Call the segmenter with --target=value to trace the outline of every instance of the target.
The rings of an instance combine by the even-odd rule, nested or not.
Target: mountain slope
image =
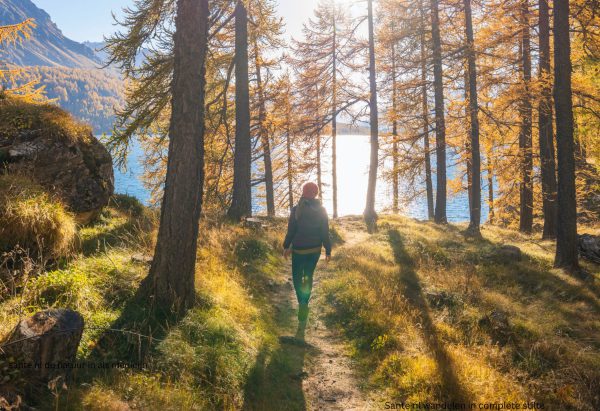
[[[21,66],[42,66],[80,68],[95,68],[100,66],[100,60],[89,47],[65,37],[61,31],[46,12],[38,7],[30,0],[0,0],[0,25],[6,25],[19,23],[29,18],[35,19],[36,27],[33,31],[32,38],[6,51],[0,51],[0,59],[5,62]]]
[[[17,83],[35,80],[45,87],[47,97],[55,101],[64,109],[69,111],[76,117],[92,126],[96,134],[111,131],[114,120],[114,109],[123,106],[123,82],[116,68],[101,69],[106,56],[92,49],[101,44],[89,43],[90,47],[67,38],[52,20],[48,13],[38,7],[30,0],[0,0],[0,25],[7,25],[19,23],[29,18],[35,19],[36,26],[30,38],[16,45],[0,49],[0,64],[11,67],[18,66],[24,68],[22,78],[18,79]],[[14,87],[18,84],[10,83],[1,86]]]

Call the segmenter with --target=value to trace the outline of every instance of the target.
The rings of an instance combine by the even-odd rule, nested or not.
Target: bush
[[[66,211],[62,204],[49,196],[41,187],[25,177],[9,175],[0,175],[0,251],[9,251],[19,246],[30,251],[30,255],[49,257],[56,257],[64,255],[70,248],[76,233],[75,221],[72,215]]]
[[[235,254],[239,262],[245,264],[253,262],[253,261],[265,259],[268,255],[270,251],[269,245],[264,241],[258,239],[250,238],[241,240],[236,244]]]
[[[125,194],[114,194],[111,199],[113,204],[116,209],[127,213],[135,217],[140,217],[144,215],[145,208],[143,204],[135,197]]]

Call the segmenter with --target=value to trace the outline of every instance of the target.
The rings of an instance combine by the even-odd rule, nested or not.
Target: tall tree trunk
[[[472,214],[472,165],[471,142],[471,127],[469,103],[469,79],[468,66],[463,71],[464,94],[465,112],[465,124],[467,132],[467,138],[465,142],[465,151],[467,155],[466,163],[467,181],[468,207],[470,217]]]
[[[379,131],[377,94],[375,48],[373,12],[373,0],[368,0],[368,20],[369,42],[369,63],[370,85],[370,144],[371,148],[366,205],[363,215],[369,232],[374,232],[376,228],[377,215],[375,209],[376,188],[378,164],[378,156],[379,146],[378,135]]]
[[[554,71],[555,75],[554,96],[556,114],[557,136],[558,183],[557,200],[559,212],[557,222],[557,240],[555,262],[555,266],[573,271],[578,270],[577,227],[577,212],[575,183],[574,134],[571,80],[572,67],[570,53],[569,16],[569,0],[554,0]]]
[[[332,63],[333,67],[332,84],[332,177],[333,211],[333,218],[338,218],[338,202],[337,193],[338,189],[337,184],[337,27],[335,17],[336,10],[334,5],[332,13],[333,43]]]
[[[465,16],[465,31],[467,43],[466,55],[467,59],[468,83],[468,106],[470,129],[471,188],[470,195],[470,219],[469,230],[476,235],[480,235],[481,205],[481,168],[478,113],[477,74],[475,49],[471,7],[471,0],[463,0]]]
[[[492,154],[493,150],[491,148],[487,153],[487,169],[488,191],[488,196],[489,216],[488,220],[490,224],[494,224],[495,219],[494,198],[494,186],[493,161]]]
[[[431,21],[433,52],[434,84],[435,108],[436,136],[436,156],[437,178],[435,214],[435,222],[441,224],[447,223],[446,207],[447,197],[446,156],[446,140],[443,82],[442,60],[438,0],[431,0]]]
[[[320,131],[318,131],[316,137],[316,152],[317,174],[317,184],[319,192],[321,199],[323,195],[322,180],[322,170],[321,149],[321,145],[322,139]]]
[[[292,160],[291,143],[291,139],[290,130],[288,129],[286,136],[286,143],[287,165],[287,169],[288,191],[288,198],[290,211],[294,206],[293,184],[292,173],[293,173],[292,168]]]
[[[521,28],[520,42],[521,56],[521,70],[524,90],[520,106],[520,114],[521,120],[519,136],[519,143],[521,162],[520,202],[520,231],[527,233],[532,232],[533,218],[533,189],[532,174],[533,170],[532,149],[532,119],[531,88],[531,52],[530,29],[529,23],[530,15],[528,0],[521,0],[520,10]]]
[[[204,179],[204,157],[205,65],[208,37],[208,0],[178,0],[174,40],[174,69],[171,87],[172,99],[172,108],[169,135],[168,162],[161,210],[160,223],[155,251],[149,274],[141,286],[142,292],[158,307],[181,314],[194,305],[195,295],[195,264]]]
[[[399,161],[398,138],[397,104],[397,85],[396,54],[396,46],[394,43],[392,46],[392,110],[393,117],[392,124],[392,152],[393,170],[392,174],[393,194],[392,210],[395,215],[399,212]]]
[[[252,212],[251,197],[251,145],[250,122],[249,84],[248,51],[248,17],[246,8],[242,0],[238,0],[235,10],[235,66],[236,120],[234,166],[234,176],[232,202],[228,212],[228,218],[238,221],[246,216],[250,216]]]
[[[270,140],[268,133],[265,126],[266,116],[265,98],[263,84],[262,80],[261,65],[257,40],[254,40],[255,61],[257,84],[257,88],[259,103],[259,136],[263,150],[263,159],[265,170],[265,182],[267,209],[267,215],[271,217],[275,215],[274,189],[273,178],[273,171],[271,155]]]
[[[556,234],[556,221],[557,217],[556,196],[557,185],[556,178],[555,152],[554,147],[553,128],[552,92],[550,70],[550,33],[548,0],[539,0],[539,75],[542,86],[538,110],[539,140],[544,223],[543,234],[544,239],[554,238]]]
[[[431,163],[431,153],[429,137],[430,133],[428,98],[427,83],[427,51],[425,35],[425,12],[423,2],[420,3],[421,21],[420,48],[421,66],[421,77],[422,87],[421,91],[422,103],[422,111],[424,143],[425,171],[428,220],[434,220],[434,208],[433,189]]]

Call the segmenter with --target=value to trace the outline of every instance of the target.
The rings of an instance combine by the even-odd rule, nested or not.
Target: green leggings
[[[308,304],[311,294],[313,279],[313,275],[318,261],[320,257],[320,253],[302,254],[292,253],[292,268],[293,282],[299,304]]]

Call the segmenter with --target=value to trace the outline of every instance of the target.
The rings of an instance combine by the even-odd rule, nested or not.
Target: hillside
[[[30,18],[34,19],[36,25],[30,38],[16,45],[4,49],[0,48],[0,64],[25,68],[23,75],[19,82],[35,80],[45,87],[48,98],[53,99],[62,107],[81,120],[91,124],[96,134],[111,131],[114,118],[114,109],[121,106],[124,100],[122,91],[123,84],[118,71],[112,68],[106,69],[101,68],[106,57],[99,50],[101,43],[82,44],[67,38],[52,20],[50,15],[29,0],[0,0],[0,25],[9,25],[18,23]]]
[[[46,66],[57,67],[86,68],[90,69],[99,67],[101,62],[92,49],[82,44],[65,37],[62,32],[52,20],[48,13],[38,7],[29,0],[0,0],[0,25],[17,24],[29,18],[35,19],[36,27],[33,31],[31,39],[9,50],[0,51],[0,60],[9,63],[21,66]]]
[[[121,79],[104,70],[58,67],[48,67],[38,66],[26,68],[30,77],[39,79],[41,83],[46,86],[46,94],[48,98],[55,99],[62,108],[70,112],[76,117],[92,126],[96,135],[112,130],[114,115],[114,108],[118,108],[123,104],[122,83]]]
[[[434,404],[450,398],[469,404],[533,403],[539,409],[598,410],[599,365],[598,288],[598,266],[585,264],[594,277],[585,283],[551,268],[552,242],[487,225],[482,241],[465,241],[458,225],[439,226],[396,216],[382,216],[380,232],[369,236],[359,218],[345,217],[333,223],[337,240],[332,263],[319,262],[307,327],[298,326],[289,264],[279,256],[285,225],[283,220],[268,220],[265,229],[253,230],[229,224],[212,226],[203,221],[198,252],[197,283],[198,305],[184,317],[160,328],[135,295],[140,281],[146,274],[154,242],[156,216],[132,199],[118,195],[95,224],[79,229],[79,248],[63,266],[51,268],[29,282],[20,293],[5,293],[0,300],[0,338],[7,335],[25,307],[27,314],[51,307],[69,307],[82,312],[86,325],[77,363],[133,364],[131,369],[109,370],[87,368],[76,371],[67,389],[38,392],[37,403],[40,409],[107,410],[152,409],[170,410],[237,409],[257,410],[358,409],[383,409],[389,403]],[[508,244],[523,250],[520,259],[501,254]],[[142,360],[145,369],[133,368]]]

